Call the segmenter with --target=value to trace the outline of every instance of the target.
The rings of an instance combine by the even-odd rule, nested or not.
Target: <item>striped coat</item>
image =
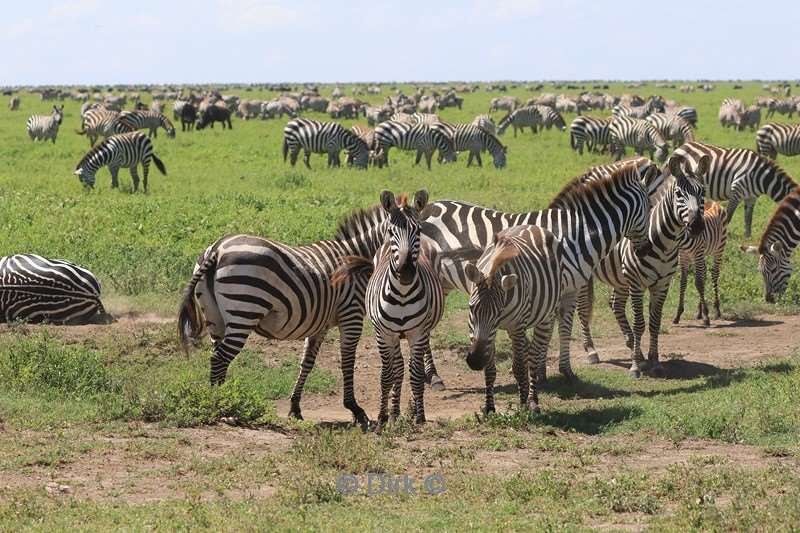
[[[328,166],[340,166],[339,152],[346,149],[352,157],[353,164],[360,168],[367,168],[369,156],[369,148],[366,143],[351,131],[335,122],[321,122],[314,120],[298,118],[289,121],[284,128],[283,155],[284,163],[289,154],[291,166],[295,166],[301,148],[304,153],[304,162],[307,168],[311,169],[309,160],[311,153],[326,153],[328,157]]]
[[[661,113],[655,113],[648,116],[646,120],[652,124],[665,140],[672,141],[675,149],[686,142],[690,142],[694,141],[694,131],[690,123],[678,115]]]
[[[666,160],[668,149],[666,140],[651,123],[645,120],[623,116],[615,116],[610,120],[609,131],[615,156],[618,160],[624,157],[625,146],[632,146],[638,155],[642,155],[646,149],[651,159],[655,157],[660,161]]]
[[[506,164],[506,154],[507,150],[494,135],[476,125],[460,123],[456,124],[446,123],[440,123],[432,126],[445,134],[451,141],[456,152],[469,152],[467,167],[471,166],[473,159],[477,160],[478,166],[482,168],[482,161],[480,155],[481,151],[487,151],[493,156],[493,163],[496,168],[504,168]]]
[[[431,170],[431,162],[434,151],[439,150],[442,160],[446,162],[452,162],[456,160],[456,155],[452,142],[445,133],[429,125],[422,123],[415,125],[391,120],[379,124],[375,129],[375,135],[379,162],[388,165],[388,156],[390,148],[394,146],[401,150],[412,151],[416,152],[415,164],[419,164],[423,154],[425,156],[427,168]]]
[[[767,123],[757,131],[756,140],[757,152],[762,156],[774,159],[780,154],[787,156],[794,156],[800,154],[800,125],[794,124],[789,125],[774,123]]]
[[[538,132],[538,126],[543,124],[543,118],[537,108],[532,106],[527,106],[509,113],[499,122],[497,131],[498,135],[503,135],[506,130],[509,126],[513,126],[514,136],[517,137],[517,130],[523,130],[529,127],[532,133]]]
[[[141,132],[136,131],[111,136],[88,151],[78,164],[74,173],[85,187],[94,188],[96,172],[104,166],[108,166],[112,179],[112,188],[118,188],[118,172],[120,168],[128,168],[131,175],[133,186],[132,192],[137,192],[139,183],[139,178],[137,168],[140,163],[143,169],[143,184],[144,192],[148,191],[148,184],[149,166],[152,160],[161,173],[166,175],[166,170],[162,161],[154,154],[151,140]]]
[[[119,120],[120,112],[103,108],[89,109],[82,118],[82,129],[76,132],[80,135],[86,135],[92,147],[100,136],[107,138],[115,134],[128,131],[124,126],[121,126]]]
[[[141,129],[148,129],[148,137],[157,137],[157,131],[159,127],[164,129],[168,137],[175,138],[175,128],[170,120],[160,112],[148,110],[140,110],[131,112],[122,112],[119,116],[120,129],[127,131],[135,131]]]
[[[584,146],[591,152],[600,148],[603,153],[611,141],[609,126],[611,119],[602,119],[585,116],[579,116],[574,119],[570,125],[570,144],[572,148],[582,155]]]
[[[27,132],[31,140],[51,140],[53,144],[55,143],[60,125],[63,119],[63,104],[60,107],[54,106],[51,115],[33,115],[28,118],[26,125]]]

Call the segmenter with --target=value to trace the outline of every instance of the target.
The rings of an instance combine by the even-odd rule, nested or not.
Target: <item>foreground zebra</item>
[[[772,159],[776,159],[778,154],[789,156],[794,156],[800,154],[800,125],[794,124],[790,125],[774,123],[767,123],[756,132],[756,138],[757,152],[762,156]]]
[[[27,132],[32,141],[51,139],[53,144],[55,143],[59,128],[63,118],[63,112],[64,106],[63,103],[60,107],[54,106],[51,115],[31,115],[28,119],[26,125]]]
[[[408,195],[396,197],[389,191],[381,192],[381,204],[388,218],[385,241],[376,253],[373,272],[366,288],[366,312],[375,331],[377,345],[381,355],[381,396],[378,420],[379,430],[386,422],[395,420],[400,415],[400,400],[404,371],[400,340],[406,338],[410,348],[411,413],[416,424],[425,423],[424,400],[424,388],[426,376],[424,361],[430,338],[430,333],[442,317],[444,306],[444,295],[438,275],[439,266],[436,254],[432,249],[421,249],[419,213],[427,206],[428,193],[423,190],[416,192],[412,206],[408,205]],[[347,277],[354,268],[373,267],[367,258],[344,266],[341,277]],[[391,391],[391,411],[388,405]]]
[[[627,116],[616,116],[611,119],[609,126],[609,134],[611,139],[612,151],[617,161],[625,155],[625,146],[632,146],[638,155],[643,155],[644,150],[648,150],[650,159],[656,158],[662,162],[666,160],[668,149],[667,142],[654,125],[646,120],[634,118]]]
[[[367,168],[369,156],[369,146],[354,133],[335,122],[320,122],[315,120],[298,118],[289,121],[284,128],[283,153],[284,163],[290,154],[290,164],[295,167],[300,149],[304,151],[304,163],[307,168],[311,169],[309,161],[311,153],[328,153],[328,167],[341,165],[339,154],[343,149],[348,151],[354,165],[360,168]]]
[[[782,294],[786,291],[793,269],[791,257],[800,240],[800,189],[795,189],[783,199],[768,223],[759,243],[758,247],[742,247],[743,250],[749,253],[759,254],[758,267],[763,279],[765,299],[767,303],[775,303],[775,297]]]
[[[210,366],[211,384],[219,384],[225,381],[228,366],[241,350],[251,333],[278,340],[305,339],[301,369],[291,397],[290,416],[302,419],[300,404],[303,389],[327,331],[335,326],[339,328],[344,406],[352,412],[354,420],[363,426],[368,424],[367,415],[354,399],[353,374],[356,350],[362,331],[365,312],[364,298],[369,273],[354,270],[349,277],[332,282],[334,272],[348,256],[372,257],[384,240],[386,215],[380,207],[353,213],[340,225],[335,238],[300,246],[291,246],[276,241],[248,235],[225,236],[207,248],[199,258],[179,311],[179,337],[185,349],[207,329],[214,343]]]
[[[454,259],[453,254],[482,253],[490,244],[494,235],[509,227],[525,224],[533,224],[549,230],[562,240],[565,249],[563,294],[559,309],[559,326],[560,346],[559,369],[564,376],[573,377],[569,356],[569,341],[577,292],[587,284],[597,263],[624,237],[631,239],[635,247],[648,246],[647,235],[648,199],[636,164],[628,164],[591,183],[583,183],[580,177],[572,180],[556,198],[547,210],[527,213],[506,213],[458,201],[436,201],[423,212],[423,235],[443,255],[441,275],[445,291],[457,289],[467,293],[469,285],[464,272],[464,260]],[[541,357],[546,351],[541,349],[536,374],[541,381],[546,378],[545,362]],[[491,363],[484,371],[487,382],[495,370]],[[643,178],[650,182],[652,174]]]
[[[416,151],[415,165],[419,164],[421,157],[425,156],[428,170],[430,170],[433,152],[439,150],[442,161],[451,162],[456,161],[456,154],[453,147],[453,143],[443,131],[423,123],[413,125],[393,120],[380,123],[375,129],[375,140],[378,154],[377,158],[381,167],[384,163],[388,166],[388,157],[389,149],[394,146],[401,150]]]
[[[710,322],[705,295],[706,265],[706,257],[711,256],[713,260],[712,269],[712,283],[714,291],[715,320],[721,317],[719,290],[719,280],[722,258],[727,239],[727,229],[726,214],[720,205],[715,202],[706,202],[704,213],[703,232],[699,235],[685,235],[679,254],[679,263],[681,271],[678,305],[673,323],[679,323],[684,308],[689,269],[693,264],[695,271],[695,286],[698,292],[698,309],[696,319],[703,319],[704,326],[709,326]]]
[[[126,131],[134,131],[146,128],[149,130],[148,137],[157,137],[157,131],[159,127],[164,129],[168,137],[175,138],[175,128],[170,120],[160,112],[148,110],[140,110],[131,112],[124,112],[119,115],[119,122]]]
[[[697,174],[703,175],[711,159],[706,157],[701,159],[696,175],[690,168],[681,168],[686,163],[677,159],[670,160],[672,177],[662,184],[661,189],[657,192],[658,198],[650,213],[648,229],[650,246],[646,253],[636,254],[627,239],[617,245],[599,262],[594,271],[596,278],[610,286],[613,291],[611,303],[614,314],[628,346],[632,351],[630,374],[637,379],[641,374],[640,365],[644,360],[641,348],[641,342],[645,327],[643,300],[645,289],[649,292],[650,305],[649,312],[650,345],[648,355],[648,361],[652,372],[659,376],[663,371],[659,362],[658,345],[663,307],[672,278],[677,268],[680,245],[685,235],[699,235],[703,229],[703,185]],[[590,283],[579,297],[579,306],[584,345],[591,363],[600,362],[591,335],[589,320],[592,314],[592,301],[593,291]],[[626,308],[629,297],[634,311],[634,325],[632,330],[627,318]]]
[[[47,259],[37,255],[24,254],[0,257],[0,322],[10,322],[23,321],[34,323],[46,322],[60,324],[74,324],[97,323],[110,320],[100,300],[100,284],[91,272],[67,261]]]
[[[466,263],[465,276],[471,282],[468,325],[471,343],[466,360],[472,370],[481,370],[494,363],[495,351],[495,339],[498,328],[502,327],[507,330],[512,341],[513,359],[513,371],[519,386],[520,405],[535,413],[539,411],[536,383],[536,360],[543,356],[533,353],[528,343],[527,329],[534,328],[534,345],[546,350],[551,334],[562,291],[561,265],[564,258],[562,242],[552,233],[538,226],[523,225],[513,227],[498,233],[493,243],[489,245],[475,264]],[[495,412],[493,388],[495,375],[490,374],[486,380],[484,413]]]
[[[790,176],[771,160],[760,156],[752,150],[733,148],[724,148],[692,141],[681,146],[670,157],[687,159],[694,169],[702,156],[708,155],[711,159],[708,173],[704,177],[707,198],[716,201],[728,200],[726,215],[728,225],[740,201],[745,203],[744,221],[744,234],[746,238],[751,235],[753,211],[756,200],[761,195],[769,195],[776,203],[780,201],[797,186]]]
[[[587,116],[579,116],[574,119],[570,125],[570,144],[572,148],[582,155],[584,146],[591,152],[601,146],[601,153],[605,151],[611,140],[609,128],[610,120],[595,118]]]
[[[87,153],[78,164],[74,173],[87,188],[94,188],[96,172],[104,166],[108,165],[112,180],[112,188],[118,188],[118,172],[120,168],[128,168],[131,175],[133,186],[132,192],[137,192],[139,184],[138,165],[142,164],[143,174],[143,187],[145,194],[148,189],[149,164],[152,160],[162,175],[166,175],[166,169],[162,161],[154,154],[151,140],[140,131],[114,135],[110,137],[91,149]]]

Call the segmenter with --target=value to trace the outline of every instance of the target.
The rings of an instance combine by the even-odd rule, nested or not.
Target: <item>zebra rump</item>
[[[0,257],[0,322],[24,321],[31,323],[77,324],[96,323],[107,323],[113,320],[106,312],[100,300],[100,284],[95,276],[88,270],[69,262],[55,259],[47,259],[37,255],[27,254]]]

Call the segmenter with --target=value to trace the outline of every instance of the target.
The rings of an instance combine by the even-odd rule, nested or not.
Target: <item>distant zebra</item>
[[[118,172],[120,168],[129,168],[133,185],[133,192],[138,191],[139,179],[137,168],[140,163],[143,169],[143,184],[144,192],[148,191],[148,178],[150,161],[154,162],[159,171],[166,176],[166,170],[162,161],[154,154],[151,140],[140,131],[113,135],[88,151],[78,164],[74,173],[87,188],[94,188],[96,172],[104,166],[108,165],[112,180],[112,188],[118,188]]]
[[[665,140],[672,141],[675,149],[684,143],[694,141],[694,131],[690,123],[680,116],[661,113],[655,113],[648,116],[645,120],[652,123]]]
[[[745,252],[759,254],[758,267],[763,279],[765,299],[767,303],[775,303],[775,297],[783,294],[786,290],[794,268],[791,261],[791,257],[800,240],[800,189],[795,189],[784,198],[769,221],[759,243],[758,247],[741,247]]]
[[[687,159],[695,169],[700,158],[705,154],[712,158],[708,173],[704,178],[706,186],[706,198],[717,201],[728,200],[727,221],[728,225],[740,201],[745,203],[744,221],[744,236],[749,237],[751,233],[754,206],[759,195],[769,195],[775,202],[779,202],[797,186],[791,177],[775,163],[751,150],[736,148],[725,148],[697,142],[687,143],[675,150],[671,157]]]
[[[624,155],[626,146],[631,146],[639,156],[647,149],[652,160],[654,156],[661,162],[666,160],[668,149],[667,141],[649,121],[625,116],[615,116],[610,120],[609,131],[612,142],[612,151],[617,159],[621,159]]]
[[[703,319],[704,326],[709,326],[710,322],[705,295],[706,265],[706,257],[711,256],[713,260],[711,276],[714,293],[714,299],[715,319],[719,319],[721,315],[719,291],[719,278],[723,254],[727,239],[727,224],[725,212],[718,203],[710,201],[705,204],[703,217],[704,221],[703,232],[699,235],[685,234],[679,253],[679,262],[681,270],[679,300],[673,324],[678,324],[684,310],[685,296],[688,278],[688,270],[693,264],[695,272],[695,286],[698,292],[698,309],[696,319]]]
[[[541,118],[541,125],[548,130],[554,126],[561,131],[566,131],[566,124],[561,114],[551,107],[542,105],[533,105],[532,107],[537,110]]]
[[[776,112],[783,115],[787,115],[790,120],[796,109],[796,103],[791,99],[786,99],[784,100],[774,100],[769,104],[766,118],[769,119]]]
[[[475,117],[471,124],[479,127],[492,134],[492,135],[496,135],[496,126],[494,121],[490,115],[486,114],[482,114]]]
[[[84,116],[82,122],[82,129],[76,132],[80,135],[86,135],[90,141],[90,146],[94,146],[98,138],[102,136],[107,138],[115,134],[127,131],[119,122],[120,112],[103,108],[89,109]]]
[[[147,110],[130,112],[122,112],[119,117],[119,121],[123,127],[129,131],[133,131],[146,128],[149,128],[148,137],[157,137],[157,131],[160,126],[166,131],[168,137],[175,138],[175,129],[172,123],[166,116],[159,112]]]
[[[438,275],[439,268],[437,254],[430,248],[422,248],[419,214],[427,205],[428,193],[422,189],[414,195],[413,205],[409,205],[407,195],[401,195],[397,198],[389,191],[381,192],[381,204],[388,217],[385,241],[375,255],[373,272],[367,285],[365,300],[367,314],[374,329],[381,360],[381,398],[378,419],[379,429],[387,422],[399,417],[404,365],[400,344],[402,338],[406,338],[411,351],[410,360],[411,409],[415,424],[424,423],[426,419],[424,409],[424,390],[426,375],[424,363],[431,332],[441,319],[444,308],[444,294]],[[359,263],[350,263],[364,268],[373,266],[369,259],[361,259]],[[388,404],[391,391],[391,410]],[[354,267],[345,264],[346,270]]]
[[[751,132],[760,127],[761,117],[761,111],[759,107],[754,105],[751,105],[741,114],[739,126],[739,130],[743,130],[745,127],[749,127]]]
[[[696,108],[687,106],[682,106],[677,108],[667,110],[667,114],[675,115],[680,117],[687,121],[693,128],[697,128],[698,117]]]
[[[37,255],[25,254],[0,257],[0,322],[10,322],[23,321],[34,323],[46,322],[61,324],[83,324],[110,320],[100,300],[100,284],[92,273],[86,269],[66,261],[54,259],[47,259]]]
[[[447,162],[452,162],[457,160],[452,141],[442,132],[426,124],[420,124],[412,125],[391,120],[379,124],[375,129],[376,144],[378,152],[378,160],[383,164],[388,165],[388,157],[389,149],[394,146],[401,150],[416,151],[415,164],[419,164],[421,157],[425,155],[428,170],[430,170],[433,152],[439,150],[443,160]]]
[[[20,105],[20,100],[19,96],[15,95],[10,98],[9,105],[9,109],[12,111],[18,110]]]
[[[307,168],[311,169],[309,161],[311,153],[328,153],[328,166],[341,166],[339,154],[342,150],[347,150],[352,156],[353,164],[360,168],[367,168],[369,156],[369,146],[354,133],[335,122],[321,122],[309,119],[298,118],[289,121],[284,128],[283,153],[284,163],[290,154],[290,163],[294,168],[301,148],[304,153],[304,162]]]
[[[524,130],[524,128],[530,127],[532,133],[537,133],[539,125],[543,124],[543,118],[538,110],[534,107],[530,106],[526,106],[509,113],[499,122],[497,131],[498,135],[503,135],[506,130],[509,126],[513,127],[515,139],[517,135],[517,130]]]
[[[534,345],[545,347],[550,338],[554,320],[562,297],[562,264],[565,259],[562,241],[547,229],[530,225],[513,226],[500,232],[475,263],[466,263],[465,275],[471,283],[470,291],[468,324],[471,343],[467,355],[467,364],[474,370],[482,370],[494,362],[496,332],[501,327],[507,330],[512,341],[512,367],[518,383],[528,383],[528,388],[519,387],[520,405],[534,413],[539,411],[537,388],[537,361],[528,341],[527,329],[534,328]],[[487,381],[485,413],[494,411],[493,379]]]
[[[733,98],[725,98],[722,102],[720,107],[724,107],[731,106],[735,109],[741,114],[745,111],[745,107],[743,102],[739,99]]]
[[[446,134],[452,142],[454,150],[458,153],[469,151],[467,166],[471,166],[473,159],[477,160],[478,166],[482,168],[482,162],[480,154],[484,150],[489,152],[493,158],[493,163],[496,168],[504,168],[506,164],[506,157],[507,149],[494,135],[479,127],[471,124],[457,123],[459,124],[441,123],[433,126]]]
[[[617,117],[622,116],[643,119],[655,112],[663,112],[664,110],[663,103],[660,103],[658,99],[651,97],[644,105],[638,106],[634,106],[622,104],[615,105],[612,109],[612,116]]]
[[[794,124],[790,125],[775,123],[767,123],[757,131],[756,138],[757,151],[760,155],[772,159],[776,159],[778,154],[789,156],[794,156],[800,154],[800,125]]]
[[[26,125],[27,132],[31,140],[44,140],[51,139],[53,144],[55,143],[60,125],[63,119],[63,104],[59,107],[53,106],[53,112],[49,115],[31,115],[28,119]]]
[[[430,125],[442,122],[441,121],[438,115],[434,113],[420,113],[422,112],[408,113],[399,112],[391,115],[390,120],[405,123],[411,125],[416,125],[421,124]]]
[[[572,148],[582,155],[584,146],[591,152],[601,147],[601,152],[605,152],[608,146],[611,142],[609,127],[610,119],[602,119],[585,116],[578,116],[572,122],[570,126],[570,144]]]
[[[374,128],[356,124],[349,129],[362,140],[366,143],[369,149],[369,158],[368,165],[378,165],[375,138],[375,133]],[[346,159],[347,165],[353,165],[353,157],[348,151]]]
[[[356,422],[366,427],[369,418],[354,398],[353,373],[357,346],[362,332],[365,314],[364,299],[369,273],[352,271],[349,277],[332,282],[332,276],[346,256],[372,257],[383,242],[386,230],[386,217],[381,207],[355,212],[341,223],[334,238],[299,246],[291,246],[273,240],[247,235],[225,236],[209,246],[198,259],[179,311],[179,336],[185,349],[207,330],[214,342],[210,368],[210,380],[213,385],[225,382],[228,367],[244,346],[251,333],[278,340],[305,339],[301,369],[291,397],[290,416],[302,419],[300,404],[303,389],[328,329],[339,327],[344,406],[351,411]]]

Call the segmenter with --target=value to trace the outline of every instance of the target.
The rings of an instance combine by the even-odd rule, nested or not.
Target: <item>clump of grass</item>
[[[340,431],[329,429],[323,429],[309,433],[305,438],[296,440],[291,449],[291,453],[296,459],[310,464],[317,468],[330,468],[350,474],[379,473],[387,472],[390,463],[386,454],[386,443],[370,434],[365,434],[356,428],[346,431]]]

